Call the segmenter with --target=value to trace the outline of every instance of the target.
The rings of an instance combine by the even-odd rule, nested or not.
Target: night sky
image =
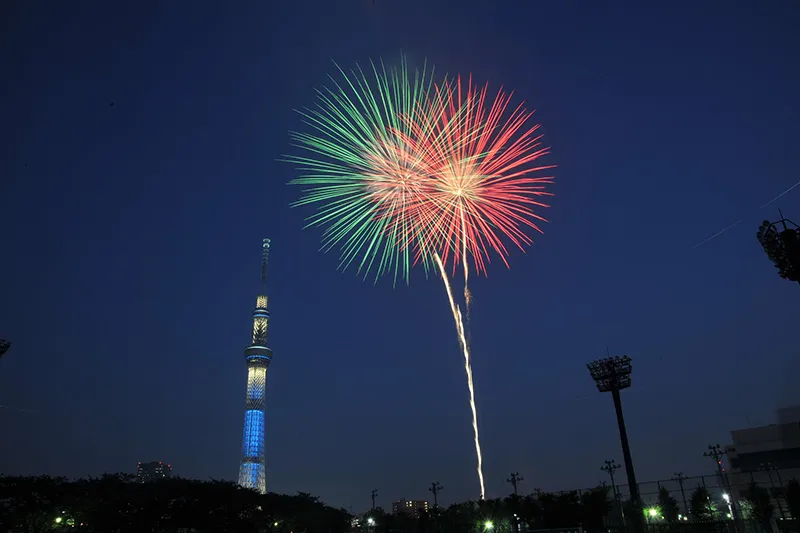
[[[592,487],[605,477],[599,468],[605,458],[622,461],[611,398],[597,393],[584,364],[607,353],[634,357],[634,386],[623,395],[637,475],[641,481],[712,472],[713,464],[701,455],[709,443],[725,443],[731,429],[769,423],[777,407],[798,402],[800,288],[779,278],[754,236],[760,221],[783,211],[800,220],[800,187],[762,211],[758,208],[799,180],[800,11],[795,2],[687,2],[570,2],[299,0],[292,2],[5,2],[0,19],[2,155],[0,159],[0,335],[14,342],[0,365],[0,472],[86,476],[135,469],[137,461],[164,460],[183,477],[236,479],[240,454],[245,378],[243,350],[250,340],[251,314],[259,288],[261,238],[273,239],[269,283],[273,356],[268,389],[267,442],[269,490],[281,492],[307,491],[334,505],[365,510],[376,487],[380,506],[402,497],[427,498],[431,480],[443,482],[442,504],[478,495],[464,370],[442,282],[417,269],[410,286],[365,282],[353,271],[337,272],[337,255],[318,252],[320,230],[301,230],[308,209],[289,209],[300,190],[286,185],[295,170],[277,159],[289,150],[288,130],[303,127],[294,109],[310,104],[336,60],[347,67],[381,57],[395,63],[403,51],[416,66],[426,58],[441,72],[468,74],[507,87],[536,110],[558,168],[545,233],[527,253],[511,252],[511,271],[495,261],[487,278],[473,279],[472,343],[488,497],[508,494],[508,472],[520,471],[523,491]],[[701,247],[693,245],[741,218],[742,223]]]

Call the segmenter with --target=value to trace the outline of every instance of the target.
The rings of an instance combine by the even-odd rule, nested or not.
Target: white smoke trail
[[[481,500],[485,500],[485,494],[484,479],[482,469],[482,455],[480,443],[473,379],[468,345],[465,332],[464,324],[459,306],[455,303],[451,287],[441,259],[438,253],[433,253],[442,276],[455,322],[460,344],[462,348],[464,357],[470,398],[470,405],[472,413],[472,422],[474,433],[474,440],[477,458],[477,469],[480,485]]]

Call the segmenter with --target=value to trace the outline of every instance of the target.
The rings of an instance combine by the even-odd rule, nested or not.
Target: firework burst
[[[388,272],[407,281],[412,263],[414,229],[407,215],[408,207],[422,186],[426,164],[408,145],[413,124],[402,118],[409,116],[428,99],[433,88],[432,73],[425,68],[411,72],[404,58],[397,68],[387,68],[381,61],[380,66],[371,63],[370,76],[359,67],[348,75],[340,67],[341,80],[331,78],[332,86],[317,91],[317,107],[300,111],[312,133],[295,132],[290,135],[297,146],[311,153],[307,157],[290,156],[286,160],[299,166],[300,175],[290,183],[307,186],[296,205],[316,204],[320,208],[308,220],[308,224],[325,226],[321,248],[327,252],[337,245],[341,247],[340,268],[344,269],[356,263],[359,271],[366,276],[373,270],[376,279]],[[424,260],[427,269],[430,261]]]
[[[554,167],[538,165],[538,159],[549,153],[549,148],[542,147],[538,124],[529,125],[532,112],[525,111],[521,105],[510,108],[511,95],[500,90],[491,102],[488,97],[488,86],[478,87],[470,80],[464,85],[460,77],[453,82],[437,86],[429,102],[405,119],[406,131],[396,133],[425,163],[426,187],[403,207],[410,211],[406,218],[415,220],[422,256],[427,250],[440,253],[445,264],[451,259],[454,267],[460,262],[467,268],[468,257],[472,258],[476,271],[485,273],[491,250],[508,266],[508,248],[503,242],[505,238],[521,249],[533,243],[525,229],[541,232],[539,223],[546,220],[533,210],[548,207],[541,199],[552,194],[544,189],[553,179],[539,174]]]
[[[485,495],[477,411],[467,329],[445,268],[463,266],[465,303],[468,318],[471,298],[468,286],[470,257],[476,271],[485,273],[493,252],[508,266],[508,242],[522,249],[533,242],[526,231],[542,232],[538,223],[546,221],[534,210],[547,207],[542,198],[551,195],[544,188],[553,178],[538,175],[553,166],[541,166],[537,160],[549,152],[542,144],[538,126],[528,123],[533,113],[511,105],[511,95],[499,90],[492,100],[487,89],[458,79],[435,84],[426,70],[410,72],[404,59],[398,69],[373,65],[369,77],[360,68],[348,75],[339,68],[343,82],[330,78],[334,86],[318,91],[317,107],[301,112],[313,133],[292,133],[296,145],[310,152],[311,156],[287,158],[300,167],[300,176],[290,183],[307,186],[296,205],[319,205],[307,225],[325,225],[322,248],[327,251],[337,245],[341,246],[340,267],[345,268],[356,262],[361,273],[375,272],[375,280],[387,271],[408,281],[410,268],[419,261],[428,269],[434,264],[442,276],[463,355],[468,387],[481,500]]]

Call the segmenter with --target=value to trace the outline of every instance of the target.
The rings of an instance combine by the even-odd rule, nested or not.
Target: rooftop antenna
[[[266,281],[267,267],[269,258],[270,246],[271,242],[269,238],[264,238],[262,242],[262,262],[261,285],[261,294],[266,295]]]

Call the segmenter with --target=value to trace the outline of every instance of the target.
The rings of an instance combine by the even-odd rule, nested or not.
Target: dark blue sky
[[[235,479],[239,461],[245,378],[243,355],[258,287],[261,237],[273,238],[270,284],[272,362],[268,396],[268,474],[271,491],[308,491],[334,504],[364,509],[375,486],[385,507],[391,499],[425,497],[431,480],[442,481],[444,503],[477,495],[465,378],[442,283],[417,272],[410,287],[364,283],[352,272],[336,272],[337,256],[318,253],[319,230],[300,230],[306,211],[288,208],[298,191],[285,185],[294,170],[275,160],[289,149],[287,131],[301,126],[294,109],[309,104],[335,61],[347,66],[373,58],[430,60],[443,72],[462,72],[509,87],[536,109],[559,168],[546,232],[527,255],[515,251],[510,271],[495,263],[488,278],[473,281],[472,348],[489,497],[508,493],[504,480],[513,469],[525,476],[524,489],[563,489],[597,484],[603,459],[621,458],[611,399],[598,394],[583,365],[611,350],[634,357],[634,387],[623,395],[639,480],[710,472],[712,465],[701,455],[709,442],[724,442],[732,428],[769,422],[776,406],[797,402],[798,345],[796,333],[800,289],[778,277],[754,237],[758,224],[778,207],[800,219],[800,189],[759,213],[758,207],[799,179],[800,12],[792,1],[733,6],[730,2],[612,3],[354,0],[292,2],[117,2],[5,3],[1,17],[2,93],[0,335],[15,342],[0,366],[0,472],[82,475],[134,470],[137,460],[168,460],[181,476]],[[741,217],[744,223],[698,249],[692,245]]]

